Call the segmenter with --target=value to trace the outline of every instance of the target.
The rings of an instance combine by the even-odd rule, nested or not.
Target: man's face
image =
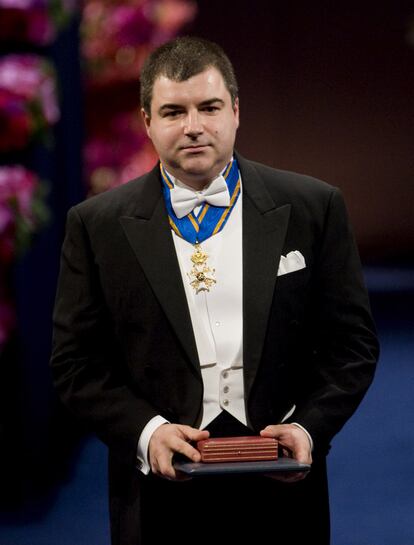
[[[154,82],[150,117],[142,111],[148,134],[161,160],[168,171],[183,182],[198,189],[210,182],[221,172],[232,157],[236,133],[239,123],[239,113],[238,100],[233,107],[230,94],[226,87],[221,73],[215,68],[211,67],[185,81],[177,82],[163,76],[158,77]]]

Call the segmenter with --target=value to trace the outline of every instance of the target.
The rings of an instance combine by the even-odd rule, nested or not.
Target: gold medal
[[[215,269],[210,268],[207,263],[208,254],[203,251],[199,243],[196,243],[194,247],[194,252],[191,258],[193,265],[191,271],[187,275],[190,281],[190,285],[194,288],[197,294],[201,291],[210,291],[210,289],[216,282],[214,277],[215,273]]]

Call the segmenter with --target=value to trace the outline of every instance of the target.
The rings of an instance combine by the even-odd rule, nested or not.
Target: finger
[[[296,442],[293,449],[293,457],[299,462],[307,464],[311,464],[312,462],[312,458],[309,446],[305,444],[302,443],[304,442]]]
[[[260,435],[266,437],[273,437],[275,438],[282,434],[287,425],[269,425],[264,428],[264,429],[260,431]]]
[[[201,458],[200,452],[184,440],[176,437],[171,446],[172,450],[175,452],[183,455],[194,462],[200,462]]]
[[[308,472],[301,472],[297,471],[299,472],[277,472],[265,474],[266,477],[282,482],[289,483],[297,482],[304,479],[307,476]]]
[[[176,472],[172,464],[172,452],[165,452],[157,458],[156,463],[156,474],[168,479],[176,479]]]
[[[308,438],[303,431],[298,428],[293,430],[292,431],[291,439],[292,443],[291,450],[292,448],[293,457],[298,461],[302,463],[308,464],[312,464],[312,458],[310,444]]]
[[[312,460],[310,445],[307,435],[299,427],[295,426],[282,424],[283,425],[270,425],[260,431],[260,435],[266,437],[272,437],[277,439],[283,448],[284,455],[286,455],[286,449],[292,452],[287,454],[302,463],[311,464]]]
[[[175,453],[180,453],[194,462],[198,462],[202,459],[200,453],[188,443],[184,440],[178,437],[174,437],[171,441],[169,448],[164,448],[157,457],[154,465],[156,465],[157,473],[168,479],[177,479],[177,473],[172,463],[173,455]]]
[[[157,475],[169,478],[174,478],[175,472],[171,462],[173,456],[173,452],[169,445],[172,440],[168,440],[168,434],[169,430],[167,428],[163,428],[160,433],[163,434],[167,432],[166,436],[161,438],[153,436],[150,441],[149,448],[149,460],[152,472]]]
[[[176,472],[172,464],[173,455],[177,452],[195,462],[200,461],[201,457],[200,453],[188,443],[190,438],[201,439],[207,438],[210,434],[206,431],[201,431],[184,425],[164,424],[154,432],[149,444],[149,457],[152,473],[174,480],[176,477]]]
[[[168,480],[176,480],[176,472],[174,468],[171,464],[163,466],[162,466],[157,474],[159,476]]]
[[[207,430],[201,430],[185,425],[177,425],[177,428],[181,431],[184,436],[186,440],[194,441],[198,441],[203,440],[208,438],[210,434]]]
[[[182,471],[175,469],[176,475],[175,481],[183,482],[192,480],[192,476],[187,474]]]
[[[195,442],[207,439],[210,435],[207,430],[199,430],[186,425],[178,425],[177,427],[182,436],[182,440],[175,440],[172,448],[175,452],[180,453],[194,462],[199,462],[201,459],[201,455],[198,450],[191,445],[188,441],[193,441]]]

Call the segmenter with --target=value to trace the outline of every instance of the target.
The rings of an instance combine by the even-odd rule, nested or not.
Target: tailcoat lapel
[[[163,199],[159,174],[159,167],[157,167],[142,180],[133,213],[127,216],[120,217],[120,222],[131,246],[156,296],[191,363],[199,374],[200,370],[197,350],[187,302],[177,258]]]
[[[290,213],[290,204],[277,207],[253,165],[237,155],[242,177],[243,195],[243,282],[244,342],[243,353],[246,399],[248,398],[261,358],[267,327],[269,313],[273,298],[278,266],[286,234]],[[158,166],[142,181],[136,203],[131,214],[120,217],[120,222],[138,260],[156,296],[188,357],[198,373],[200,373],[198,355],[187,302],[174,245],[162,195]]]
[[[243,191],[243,293],[244,331],[243,336],[244,340],[243,355],[245,397],[247,401],[261,359],[267,328],[269,314],[273,298],[278,267],[287,229],[290,213],[290,203],[278,207],[267,190],[262,179],[257,173],[253,165],[238,157],[242,177]]]

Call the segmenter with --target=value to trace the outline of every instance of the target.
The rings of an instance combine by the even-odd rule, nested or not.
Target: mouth
[[[208,148],[208,145],[204,145],[198,144],[197,145],[193,145],[183,146],[180,148],[185,152],[192,154],[193,153],[200,153],[204,151]]]

